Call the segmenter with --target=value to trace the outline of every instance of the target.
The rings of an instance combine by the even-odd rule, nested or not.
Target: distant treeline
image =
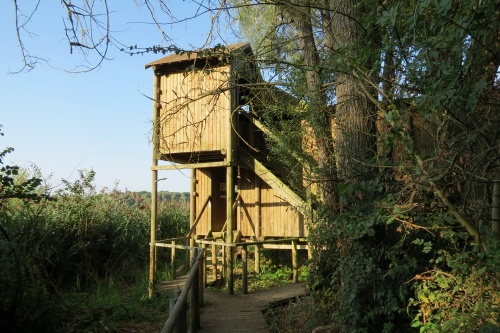
[[[114,192],[114,195],[123,196],[123,200],[130,205],[139,204],[143,203],[149,205],[151,201],[151,192],[147,191],[140,191],[136,192],[125,190],[125,192]],[[183,203],[189,203],[190,197],[190,192],[180,192],[158,191],[158,199],[160,203],[163,202],[174,203],[172,202]]]

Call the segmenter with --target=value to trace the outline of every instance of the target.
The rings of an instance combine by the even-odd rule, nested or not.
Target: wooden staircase
[[[239,162],[241,163],[251,170],[275,190],[292,205],[298,209],[301,213],[306,214],[308,205],[300,196],[291,189],[278,177],[276,172],[273,171],[256,157],[241,147],[239,147],[238,150]],[[267,136],[274,138],[279,141],[279,139],[273,134],[271,130],[256,118],[249,113],[243,112],[240,114],[245,117]],[[302,159],[294,154],[294,157],[298,160]]]
[[[307,203],[274,174],[273,172],[249,153],[243,149],[240,148],[238,152],[240,162],[244,165],[251,170],[275,190],[286,200],[292,205],[298,209],[302,214],[307,214]]]

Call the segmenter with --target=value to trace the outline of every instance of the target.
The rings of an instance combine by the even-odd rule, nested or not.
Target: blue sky
[[[163,56],[152,54],[131,57],[113,48],[110,55],[112,60],[106,62],[98,69],[89,73],[72,74],[42,64],[28,73],[8,74],[22,67],[20,50],[16,36],[12,1],[2,1],[0,5],[0,46],[0,122],[4,136],[0,138],[0,149],[11,146],[16,150],[7,156],[6,163],[29,167],[32,163],[38,166],[51,185],[57,186],[62,178],[73,180],[78,176],[77,170],[92,169],[96,172],[96,185],[98,190],[105,187],[112,188],[117,180],[119,190],[151,190],[151,151],[150,138],[152,103],[146,96],[151,96],[153,77],[152,69],[145,70],[144,65]],[[81,61],[80,57],[70,54],[64,35],[62,19],[65,12],[59,1],[42,0],[39,9],[29,27],[37,36],[25,37],[25,44],[32,54],[49,60],[53,67],[71,69]],[[119,8],[114,8],[112,27],[117,37],[126,45],[157,45],[161,43],[161,38],[154,26],[131,24],[127,21],[148,20],[148,14],[144,8],[138,8],[132,0],[120,2]],[[204,19],[176,25],[166,30],[180,47],[200,46],[209,28],[209,17],[205,15]],[[159,177],[168,179],[159,183],[159,190],[178,191],[189,191],[189,171],[162,171]],[[178,17],[191,14],[195,9],[189,1],[169,1]]]

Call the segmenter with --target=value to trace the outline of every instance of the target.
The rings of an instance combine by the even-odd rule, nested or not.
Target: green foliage
[[[317,249],[314,255],[310,283],[311,287],[320,291],[318,297],[332,308],[331,320],[342,327],[347,332],[368,332],[411,332],[418,327],[421,332],[468,332],[479,331],[498,326],[500,295],[500,274],[498,244],[493,240],[484,240],[485,248],[477,245],[466,232],[458,231],[453,217],[446,213],[428,213],[428,208],[406,210],[393,208],[394,196],[377,199],[378,208],[359,207],[353,208],[335,217],[335,225],[326,219],[318,221],[311,230],[310,238]]]
[[[41,179],[37,177],[31,177],[17,166],[4,165],[4,159],[7,154],[13,151],[13,148],[6,148],[0,155],[0,213],[0,326],[9,331],[23,331],[27,327],[34,326],[33,331],[45,331],[52,324],[50,316],[42,321],[40,325],[32,325],[49,313],[57,311],[58,306],[45,285],[39,281],[44,278],[38,269],[38,264],[30,254],[37,250],[32,247],[34,234],[37,224],[30,213],[25,215],[26,225],[18,225],[16,219],[12,217],[12,211],[18,209],[25,211],[31,211],[31,204],[47,198],[47,195],[40,191]]]
[[[173,202],[162,202],[160,205],[157,220],[157,237],[164,239],[178,237],[187,235],[189,232],[189,205],[186,205],[186,202],[182,203],[175,201]]]
[[[149,327],[153,330],[160,331],[165,319],[165,304],[169,304],[167,294],[151,299],[147,297],[148,277],[143,270],[142,274],[137,274],[136,283],[131,285],[116,282],[113,278],[109,277],[98,283],[86,292],[68,292],[61,297],[65,310],[58,330],[62,332],[121,332],[130,330],[147,331],[140,328]]]
[[[315,211],[309,238],[315,252],[310,267],[310,287],[317,292],[317,301],[329,309],[332,321],[343,332],[442,332],[499,331],[499,243],[490,231],[492,216],[491,198],[493,183],[500,179],[498,140],[500,95],[498,83],[499,54],[498,33],[500,26],[498,1],[452,0],[401,1],[352,1],[356,9],[349,13],[356,25],[362,26],[362,33],[341,48],[328,49],[326,37],[333,31],[323,24],[326,14],[331,14],[333,25],[339,8],[334,0],[321,2],[321,8],[300,7],[300,11],[311,13],[316,50],[304,50],[297,37],[297,19],[287,16],[286,5],[244,6],[238,10],[243,32],[253,41],[260,58],[266,65],[266,73],[307,105],[299,112],[293,112],[293,107],[266,107],[264,121],[276,136],[268,140],[270,159],[277,165],[284,165],[292,187],[301,188],[305,182],[335,183],[333,197],[338,203],[338,212],[327,206],[313,192],[311,198]],[[328,167],[320,168],[315,152],[301,150],[297,144],[303,138],[300,128],[306,120],[312,126],[329,127],[328,117],[320,124],[308,121],[312,113],[307,104],[314,91],[308,91],[304,78],[312,70],[320,71],[323,81],[322,91],[328,104],[336,104],[337,74],[345,74],[358,83],[356,91],[370,96],[377,113],[377,132],[370,133],[378,139],[371,160],[361,160],[356,156],[349,168],[364,172],[349,178],[344,170],[334,173]],[[317,68],[305,68],[303,55],[317,51]],[[328,107],[323,111],[337,121],[335,110]],[[357,108],[349,119],[363,124],[368,119],[356,119]],[[354,146],[358,143],[345,139],[341,144]],[[314,177],[303,177],[303,170],[309,170]],[[266,33],[256,33],[262,26]],[[317,2],[306,3],[314,7]]]
[[[485,331],[498,324],[497,320],[500,316],[500,296],[499,292],[500,288],[500,258],[497,253],[488,253],[476,247],[461,252],[451,253],[445,250],[438,250],[435,257],[429,261],[433,268],[415,276],[413,284],[415,288],[415,298],[409,298],[409,308],[418,309],[417,314],[413,319],[412,327],[419,327],[421,332],[477,332]]]
[[[32,177],[22,172],[18,166],[5,165],[4,160],[6,155],[14,151],[14,148],[9,147],[0,152],[0,208],[7,199],[24,199],[27,201],[39,201],[44,195],[36,192],[36,190],[41,186],[42,182],[41,178],[36,176]],[[2,126],[0,124],[0,136],[5,135],[1,131]]]
[[[145,271],[148,264],[150,229],[150,216],[149,201],[135,197],[134,203],[127,202],[129,194],[105,190],[97,193],[93,184],[95,171],[80,171],[80,178],[73,182],[63,181],[64,187],[51,196],[44,191],[39,177],[30,177],[29,173],[16,167],[4,167],[0,173],[2,177],[0,223],[0,325],[5,332],[109,331],[108,322],[114,322],[119,318],[129,318],[131,313],[121,300],[118,288],[140,281],[144,292],[148,289],[145,276],[138,277],[136,271]],[[189,228],[187,203],[176,202],[160,202],[158,225],[159,232],[166,237],[180,236]],[[66,296],[67,292],[77,295],[74,303]],[[103,280],[106,284],[103,290]]]
[[[409,241],[401,241],[397,226],[386,223],[386,218],[380,210],[367,207],[358,207],[342,214],[335,219],[335,224],[325,221],[315,225],[310,238],[314,241],[315,251],[311,268],[310,284],[314,290],[322,291],[317,296],[332,309],[331,320],[348,332],[391,332],[397,328],[398,332],[408,331],[403,327],[410,322],[405,310],[405,300],[411,292],[410,287],[404,283],[410,279],[417,263],[415,259],[407,255]]]
[[[274,286],[284,285],[285,284],[290,283],[290,279],[292,275],[292,270],[288,267],[279,267],[273,264],[269,261],[264,261],[261,267],[261,272],[252,279],[250,283],[251,289],[255,290],[268,288]]]

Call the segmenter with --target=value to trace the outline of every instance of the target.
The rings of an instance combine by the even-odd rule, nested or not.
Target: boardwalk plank
[[[262,311],[271,303],[295,298],[306,294],[306,287],[304,283],[297,283],[260,290],[244,295],[229,295],[218,290],[210,289],[204,289],[204,303],[201,309],[201,328],[199,331],[203,333],[269,333]],[[158,289],[165,291],[178,289],[182,288],[185,281],[185,275],[176,280],[166,283],[161,283]]]
[[[297,297],[305,294],[305,284],[299,283],[262,290],[246,295],[228,295],[216,290],[205,290],[205,303],[201,313],[201,332],[208,333],[214,332],[245,333],[258,332],[269,333],[262,311],[267,307],[269,303]]]

